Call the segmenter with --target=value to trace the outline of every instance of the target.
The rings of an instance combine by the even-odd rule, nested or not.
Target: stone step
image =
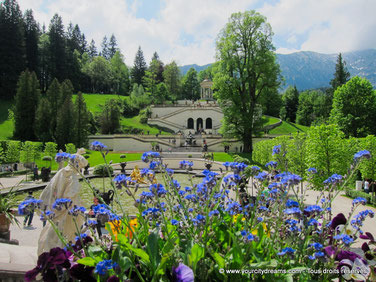
[[[198,158],[202,158],[202,152],[172,152],[170,153],[166,152],[168,153],[163,153],[161,154],[162,158],[177,158],[181,159]]]
[[[0,263],[10,263],[11,261],[11,259],[9,251],[6,249],[1,248],[1,245],[0,248]]]

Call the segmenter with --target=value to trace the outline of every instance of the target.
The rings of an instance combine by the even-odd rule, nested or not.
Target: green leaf
[[[151,259],[152,267],[153,265],[153,270],[155,270],[160,262],[161,258],[159,252],[158,237],[156,233],[152,232],[148,237],[148,241],[147,250],[149,255]]]
[[[89,246],[88,251],[88,255],[89,253],[90,257],[98,257],[102,258],[106,257],[106,254],[103,249],[98,246]]]
[[[144,262],[145,263],[150,263],[150,258],[148,254],[143,250],[139,248],[135,248],[131,245],[128,243],[126,244],[129,249],[133,252],[134,252],[134,254],[141,258]]]
[[[118,243],[122,245],[127,245],[129,242],[128,238],[123,234],[118,234],[117,237]]]
[[[205,251],[205,249],[199,245],[195,243],[191,250],[191,254],[189,256],[189,261],[190,263],[193,267],[195,269],[197,264],[200,259],[204,257]]]
[[[218,268],[224,268],[225,264],[225,259],[218,253],[214,253],[213,257],[217,264],[218,264]]]
[[[170,239],[170,240],[166,242],[164,246],[163,245],[162,254],[164,255],[170,252],[174,247],[176,240],[177,242],[178,237],[173,237],[171,238]]]
[[[86,266],[93,267],[97,264],[97,261],[91,257],[85,257],[83,258],[78,260],[77,263],[81,264]]]
[[[277,260],[273,259],[269,261],[263,261],[258,263],[254,263],[250,264],[250,268],[255,269],[260,269],[271,268],[275,268],[279,265],[278,264]]]
[[[239,267],[243,264],[243,260],[241,250],[238,245],[234,245],[232,249],[230,250],[229,255],[232,256],[232,261],[231,265],[234,267]]]

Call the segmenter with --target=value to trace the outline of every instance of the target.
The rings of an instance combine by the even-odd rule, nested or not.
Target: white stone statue
[[[82,155],[86,151],[83,149],[79,149],[75,155],[74,164],[76,168],[69,164],[65,167],[57,172],[43,191],[39,198],[43,201],[42,206],[47,206],[47,208],[55,213],[53,221],[61,232],[68,242],[71,241],[73,242],[77,231],[72,216],[68,214],[68,209],[64,208],[61,210],[52,209],[52,204],[59,198],[68,198],[72,200],[71,209],[74,205],[81,206],[80,191],[80,183],[79,185],[77,170],[80,170],[87,166],[88,162]],[[58,247],[64,247],[62,242],[58,237],[51,224],[47,222],[40,235],[38,243],[38,256],[44,252],[48,252],[51,248]],[[76,217],[77,225],[80,228],[83,223],[83,217],[80,215]]]

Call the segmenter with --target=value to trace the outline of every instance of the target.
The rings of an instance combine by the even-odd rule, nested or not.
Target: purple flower
[[[373,243],[375,242],[374,238],[372,234],[368,232],[365,232],[365,234],[361,234],[360,237],[362,239],[367,239],[371,241]]]
[[[191,268],[190,268],[182,263],[179,263],[179,266],[175,268],[175,267],[172,268],[172,272],[174,280],[174,281],[181,282],[194,282],[194,274]]]
[[[58,278],[56,276],[56,268],[62,267],[68,269],[69,269],[71,265],[68,259],[68,257],[72,254],[58,247],[52,249],[48,252],[44,252],[38,257],[37,266],[33,269],[29,271],[25,274],[25,281],[34,281],[38,274],[41,273],[44,281],[58,281]]]
[[[330,226],[333,230],[335,230],[337,226],[346,224],[347,221],[346,217],[342,214],[344,213],[340,213],[336,215],[332,220]]]
[[[361,249],[362,249],[364,253],[366,258],[369,260],[373,260],[374,258],[374,257],[373,253],[369,247],[369,246],[365,241],[362,245]]]
[[[92,276],[94,268],[95,267],[91,267],[85,266],[81,264],[75,264],[69,269],[69,273],[72,277],[73,278],[78,280],[79,281],[95,282],[98,281],[94,278]]]

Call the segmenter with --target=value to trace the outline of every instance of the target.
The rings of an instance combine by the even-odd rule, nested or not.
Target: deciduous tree
[[[366,79],[355,76],[345,84],[337,88],[337,89],[334,93],[333,102],[333,106],[330,117],[331,122],[338,124],[339,128],[348,136],[360,137],[364,137],[370,134],[375,134],[376,130],[376,115],[374,114],[376,111],[376,93],[371,83]]]
[[[280,71],[279,66],[276,62],[276,58],[272,41],[272,32],[271,27],[266,21],[265,17],[254,11],[247,11],[243,13],[236,13],[231,16],[229,22],[220,33],[217,42],[217,68],[214,80],[214,87],[217,91],[215,94],[222,108],[224,115],[224,122],[231,130],[230,134],[234,137],[241,139],[244,145],[244,151],[252,153],[253,150],[252,143],[253,136],[256,131],[255,113],[257,104],[262,93],[276,89],[279,85],[279,79]]]

